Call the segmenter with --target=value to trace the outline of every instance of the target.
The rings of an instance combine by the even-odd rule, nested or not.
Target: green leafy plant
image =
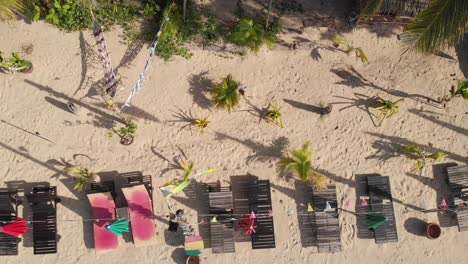
[[[313,183],[315,187],[319,190],[323,190],[325,187],[325,176],[315,171],[312,167],[310,159],[312,155],[312,151],[309,149],[311,143],[307,142],[299,149],[293,149],[287,157],[282,158],[278,161],[277,166],[281,169],[287,170],[296,173],[299,178],[303,181],[308,181]]]
[[[178,185],[184,181],[188,180],[193,169],[195,164],[196,163],[192,162],[182,160],[178,162],[180,167],[184,172],[184,173],[181,178],[183,179],[174,179],[163,185],[162,187],[165,187],[173,185]]]
[[[440,151],[434,152],[433,153],[427,152],[420,147],[416,145],[406,145],[405,147],[404,145],[403,153],[407,155],[410,159],[416,160],[415,164],[411,171],[414,173],[422,173],[423,168],[427,165],[426,164],[427,159],[431,159],[436,161],[440,161],[444,159],[447,155],[446,153]]]
[[[60,0],[55,0],[52,7],[49,9],[48,13],[45,18],[47,20],[58,27],[69,31],[82,30],[86,29],[90,27],[92,23],[92,19],[89,7],[85,3],[80,1],[66,0],[58,1]]]
[[[457,86],[457,88],[453,87],[452,88],[450,91],[451,96],[453,97],[460,96],[464,99],[468,99],[468,80],[464,80],[464,81],[459,80]]]
[[[137,128],[137,124],[131,120],[126,120],[126,122],[125,126],[122,127],[117,130],[114,130],[113,128],[112,132],[109,132],[108,135],[110,137],[114,134],[115,134],[123,138],[124,137],[130,136],[133,137],[136,132]]]
[[[380,111],[379,112],[376,116],[377,119],[381,118],[377,126],[381,126],[384,120],[389,118],[395,114],[398,113],[399,109],[398,103],[402,101],[404,101],[404,99],[402,98],[394,102],[390,100],[386,100],[379,96],[378,95],[378,100],[381,104],[382,105],[373,109]]]
[[[240,99],[240,95],[238,90],[239,88],[239,84],[237,81],[233,80],[230,74],[219,83],[214,84],[212,93],[213,97],[212,102],[217,108],[221,108],[225,109],[229,112],[237,105]]]
[[[283,126],[281,109],[278,105],[276,101],[275,101],[271,104],[270,104],[269,108],[266,113],[266,117],[269,122],[276,124],[282,128],[285,126]]]
[[[361,48],[356,48],[351,45],[347,40],[342,37],[338,35],[336,35],[332,40],[334,47],[338,48],[341,45],[343,45],[345,49],[344,50],[347,54],[352,53],[350,52],[354,51],[356,59],[356,60],[360,59],[362,63],[369,63],[367,56],[365,54]]]
[[[26,72],[31,70],[33,66],[31,62],[20,57],[19,53],[15,52],[13,52],[11,57],[9,59],[5,59],[2,52],[0,52],[0,68],[12,72],[21,71]]]
[[[0,20],[3,21],[14,19],[18,14],[22,14],[24,7],[23,3],[19,0],[0,0]]]
[[[270,49],[274,44],[276,40],[275,35],[271,31],[267,31],[259,24],[254,23],[252,19],[244,18],[239,21],[237,26],[234,31],[230,35],[230,40],[236,44],[248,47],[256,53],[257,53],[262,45],[266,46]]]
[[[468,29],[468,2],[465,0],[431,0],[428,7],[417,15],[411,24],[407,25],[403,33],[399,37],[405,45],[406,49],[413,50],[421,54],[429,54],[440,50],[447,47],[454,47],[462,41],[465,33]]]
[[[204,130],[208,125],[209,124],[208,117],[203,117],[205,118],[195,119],[193,125],[196,128],[200,129],[200,133],[203,134],[204,132]]]
[[[79,166],[76,166],[72,167],[68,167],[64,169],[64,172],[71,175],[75,177],[76,183],[74,187],[74,190],[82,191],[86,183],[91,183],[95,180],[96,174],[91,172],[90,172],[89,168]]]

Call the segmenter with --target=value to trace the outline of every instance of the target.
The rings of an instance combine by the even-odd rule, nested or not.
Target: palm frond
[[[24,7],[23,3],[19,0],[0,0],[0,20],[4,20],[2,21],[14,19],[17,14],[22,14]]]
[[[413,50],[422,54],[428,54],[442,49],[446,47],[452,47],[456,45],[463,39],[464,33],[468,28],[468,1],[464,0],[432,0],[427,8],[416,16],[414,22],[408,25],[400,38],[404,43],[407,50]]]

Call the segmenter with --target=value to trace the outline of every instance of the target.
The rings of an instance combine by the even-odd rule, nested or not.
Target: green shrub
[[[231,34],[229,38],[234,43],[239,45],[248,47],[255,52],[258,52],[261,46],[265,45],[269,48],[271,48],[275,42],[276,38],[274,34],[270,31],[265,31],[261,25],[248,18],[242,18],[239,22],[235,30]]]

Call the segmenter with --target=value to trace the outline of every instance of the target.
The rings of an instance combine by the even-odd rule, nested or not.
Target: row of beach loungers
[[[213,253],[235,253],[235,242],[250,241],[253,249],[276,248],[272,211],[271,188],[269,180],[261,180],[254,176],[240,176],[232,182],[233,186],[222,187],[219,183],[207,184],[209,215],[215,215],[216,221],[209,221],[209,243],[205,243],[205,247],[211,247]],[[138,246],[151,244],[156,236],[156,230],[153,218],[153,186],[150,176],[144,176],[139,173],[122,174],[125,182],[121,187],[124,203],[118,201],[114,181],[107,181],[91,184],[91,189],[87,194],[92,209],[93,219],[106,219],[93,221],[95,247],[98,252],[116,249],[119,244],[118,237],[102,228],[114,220],[122,217],[130,220],[130,230],[134,244]],[[377,175],[356,175],[356,204],[357,234],[359,238],[372,239],[378,244],[398,241],[389,177]],[[307,183],[300,191],[304,198],[298,206],[298,218],[301,229],[301,239],[304,247],[315,246],[319,252],[341,252],[340,228],[338,204],[335,185],[329,185],[323,190],[318,191]],[[56,186],[35,186],[31,192],[25,195],[32,209],[32,220],[34,254],[49,254],[57,252],[57,223],[56,204],[61,201],[57,196]],[[468,231],[468,166],[447,167],[448,179],[453,196],[453,200],[458,222],[459,231]],[[0,223],[17,220],[17,207],[21,203],[17,192],[0,188]],[[0,255],[17,255],[19,239],[0,232]],[[248,235],[237,228],[240,214],[249,217],[253,212],[256,216],[254,219],[255,231]],[[374,230],[369,229],[365,218],[368,213],[380,213],[388,219],[385,223]]]

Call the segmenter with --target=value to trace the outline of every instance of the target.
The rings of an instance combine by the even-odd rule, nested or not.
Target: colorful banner
[[[125,103],[122,107],[122,109],[126,106],[130,106],[130,102],[131,100],[141,88],[144,80],[145,80],[145,74],[150,66],[154,56],[159,40],[165,22],[169,20],[166,16],[162,23],[153,43],[150,48],[150,55],[146,62],[146,63],[142,72],[140,73],[139,78],[137,82],[130,93]],[[168,14],[171,11],[169,10]]]
[[[96,42],[100,56],[101,61],[103,66],[104,73],[104,77],[105,93],[111,97],[115,96],[117,88],[117,83],[116,79],[115,74],[112,68],[110,58],[107,49],[106,43],[104,37],[102,28],[97,21],[94,21],[94,28],[93,32]]]

